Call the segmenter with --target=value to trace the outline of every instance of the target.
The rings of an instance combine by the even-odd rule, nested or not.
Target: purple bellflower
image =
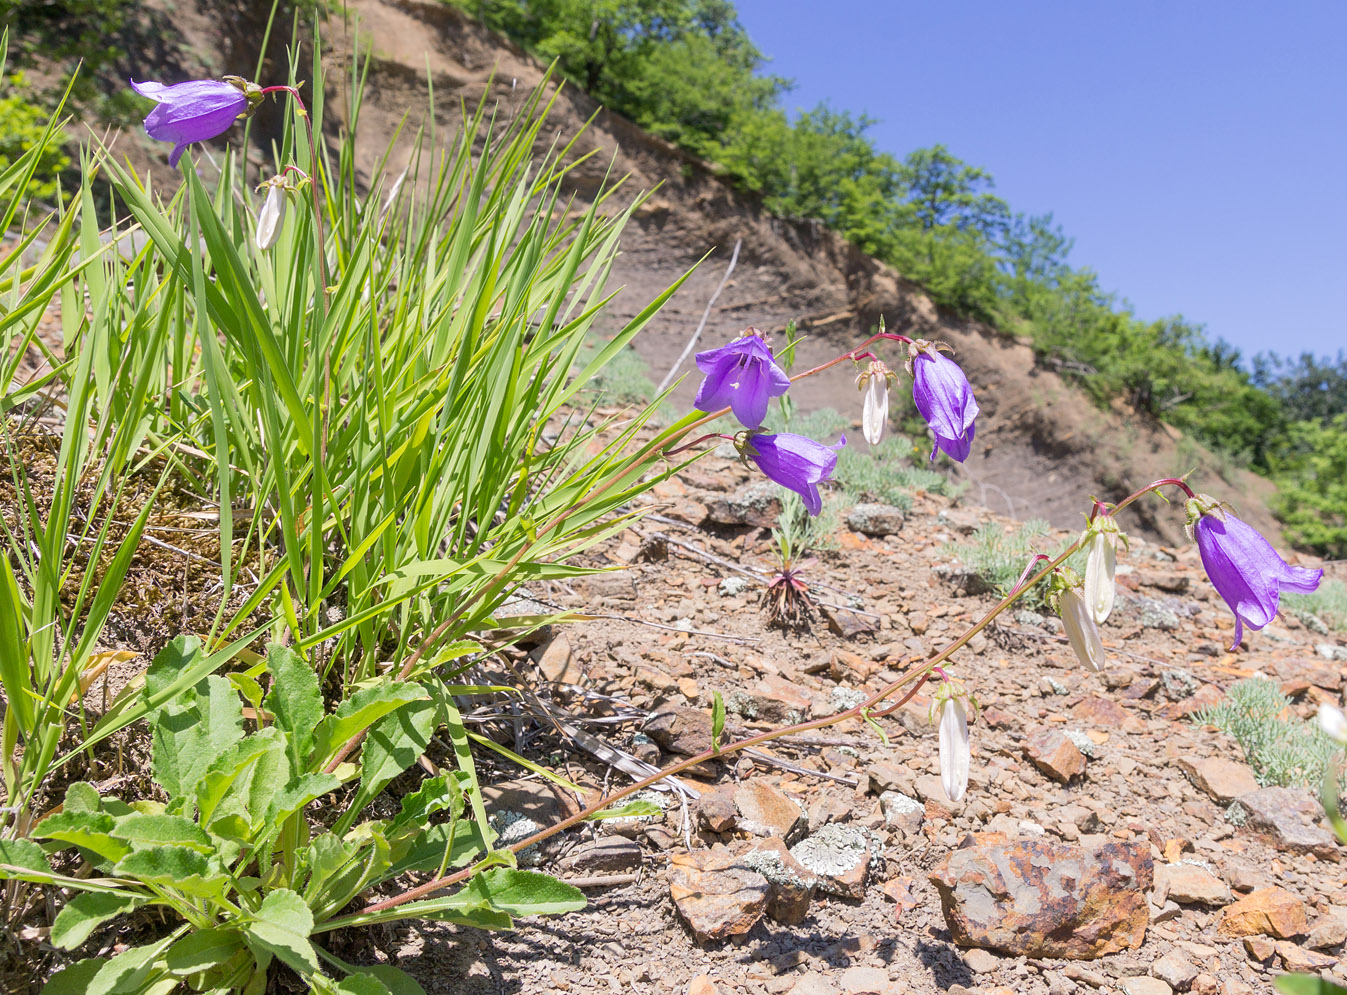
[[[169,158],[169,165],[175,168],[185,148],[190,144],[215,138],[226,131],[236,119],[248,113],[255,105],[244,91],[232,83],[218,80],[193,80],[171,85],[150,81],[137,83],[133,79],[130,84],[136,92],[157,102],[157,106],[148,115],[144,123],[147,134],[154,140],[175,143]]]
[[[776,364],[771,350],[757,330],[750,327],[745,334],[722,347],[697,353],[696,364],[705,375],[693,405],[699,410],[708,412],[729,406],[740,423],[750,430],[760,427],[766,415],[770,399],[786,393],[790,386],[789,376]]]
[[[1241,643],[1245,624],[1256,631],[1267,625],[1277,613],[1282,590],[1310,593],[1319,586],[1324,572],[1288,565],[1261,534],[1226,510],[1220,503],[1205,495],[1197,495],[1187,501],[1188,531],[1197,544],[1204,568],[1214,587],[1233,612],[1236,622],[1232,651]]]
[[[958,365],[938,350],[937,345],[917,339],[911,346],[909,368],[913,378],[913,395],[916,406],[934,434],[936,442],[930,457],[934,460],[937,450],[942,450],[957,462],[964,462],[969,455],[975,432],[975,419],[980,410],[968,380]]]
[[[782,433],[778,434],[750,434],[743,444],[743,451],[768,478],[801,496],[809,513],[816,516],[820,513],[822,505],[818,482],[829,479],[837,464],[837,451],[845,445],[845,436],[841,437],[836,445],[828,446],[797,434]]]

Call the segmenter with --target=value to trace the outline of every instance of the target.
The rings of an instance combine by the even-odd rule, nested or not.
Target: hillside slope
[[[705,261],[636,343],[657,382],[683,350],[722,277],[736,240],[743,240],[737,265],[714,308],[698,348],[720,345],[750,324],[773,333],[794,318],[807,337],[798,352],[797,370],[829,359],[860,342],[883,319],[888,330],[948,342],[968,375],[982,408],[976,449],[966,465],[936,464],[970,483],[968,498],[1019,519],[1042,518],[1060,527],[1076,527],[1092,496],[1111,501],[1154,478],[1198,470],[1194,483],[1234,503],[1242,515],[1275,540],[1281,533],[1267,506],[1275,487],[1255,474],[1233,469],[1172,428],[1137,417],[1128,410],[1100,411],[1078,389],[1036,362],[1031,348],[987,326],[939,311],[922,289],[814,222],[777,219],[720,180],[713,169],[568,86],[561,88],[544,141],[573,136],[593,116],[576,149],[598,153],[571,174],[578,198],[591,197],[607,176],[628,176],[623,202],[641,191],[655,191],[628,228],[609,288],[622,288],[608,320],[623,321],[706,256]],[[502,37],[472,22],[439,0],[349,0],[350,22],[333,17],[324,28],[329,67],[328,130],[343,127],[345,78],[340,67],[356,54],[370,57],[368,88],[359,124],[359,178],[367,184],[405,117],[400,143],[385,167],[384,183],[391,183],[406,163],[411,136],[424,118],[427,72],[436,96],[438,135],[451,134],[460,120],[460,105],[474,106],[489,90],[504,114],[544,77],[545,66]],[[144,67],[144,75],[215,75],[252,62],[269,3],[192,0],[171,13],[180,40],[167,64]],[[845,367],[800,384],[791,394],[804,411],[829,406],[859,419],[859,397]],[[174,184],[161,150],[124,134],[117,149],[163,185]],[[1141,523],[1157,539],[1180,541],[1172,516],[1160,514]],[[692,402],[695,379],[676,391],[673,404],[682,411]],[[149,21],[169,16],[164,0],[151,0],[143,10]],[[267,111],[253,132],[266,142]],[[896,369],[903,358],[892,349],[882,356]],[[864,445],[857,430],[849,443]]]
[[[708,253],[709,257],[642,337],[636,346],[658,380],[681,352],[721,278],[736,239],[743,239],[738,264],[713,311],[700,347],[722,343],[749,324],[773,332],[795,318],[808,337],[798,353],[797,368],[807,368],[853,346],[883,319],[890,330],[952,344],[983,405],[976,450],[966,466],[951,470],[971,481],[970,498],[1021,519],[1040,516],[1063,528],[1077,525],[1091,495],[1113,500],[1152,479],[1217,462],[1172,429],[1114,412],[1102,412],[1055,373],[1036,366],[1031,349],[981,324],[941,313],[917,286],[816,224],[773,218],[718,179],[710,167],[599,107],[582,92],[564,87],[553,118],[560,134],[570,136],[598,111],[579,148],[601,150],[574,177],[578,195],[592,194],[608,171],[628,175],[631,192],[659,188],[628,231],[611,284],[623,287],[613,317],[628,317]],[[424,107],[426,71],[435,85],[441,128],[453,128],[460,99],[472,105],[490,88],[506,109],[519,90],[536,86],[546,68],[510,43],[435,0],[357,0],[351,5],[360,31],[342,37],[337,48],[347,55],[355,45],[372,57],[369,97],[360,122],[366,180],[405,111]],[[1245,517],[1272,536],[1278,531],[1265,505],[1274,488],[1256,475],[1236,470],[1226,482],[1200,470],[1198,484],[1232,499]],[[792,394],[805,409],[827,406],[859,415],[858,395],[849,376],[840,368],[798,386]],[[1177,541],[1172,515],[1147,521],[1157,536]],[[695,381],[686,381],[674,397],[680,408],[690,404]],[[395,157],[388,167],[391,179],[404,165]]]

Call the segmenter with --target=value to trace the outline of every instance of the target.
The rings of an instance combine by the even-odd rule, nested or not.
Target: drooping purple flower
[[[150,81],[138,83],[132,80],[130,85],[138,94],[159,102],[143,122],[147,133],[154,140],[175,143],[169,158],[169,165],[174,168],[188,144],[214,138],[226,131],[235,120],[249,110],[249,101],[245,93],[231,83],[215,80],[193,80],[171,85]]]
[[[836,445],[828,446],[797,434],[751,434],[744,443],[744,452],[767,477],[784,487],[800,494],[810,515],[819,515],[822,505],[818,483],[829,478],[837,463],[837,453],[845,444],[845,436],[841,437]]]
[[[790,386],[789,376],[776,364],[771,350],[756,329],[749,329],[745,334],[720,348],[699,352],[696,357],[697,368],[706,375],[698,391],[693,405],[699,410],[708,412],[729,406],[738,420],[748,429],[758,429],[766,415],[770,399],[784,394]]]
[[[933,461],[937,450],[942,450],[959,463],[965,461],[970,452],[975,430],[975,419],[980,410],[966,376],[957,364],[928,343],[914,343],[911,361],[914,400],[917,408],[933,432],[936,442],[930,455]]]
[[[1278,612],[1281,591],[1310,593],[1318,587],[1324,572],[1288,565],[1259,532],[1224,509],[1213,499],[1200,495],[1187,501],[1190,530],[1197,544],[1204,568],[1214,587],[1233,612],[1236,622],[1232,651],[1241,643],[1245,624],[1256,631],[1267,625]]]

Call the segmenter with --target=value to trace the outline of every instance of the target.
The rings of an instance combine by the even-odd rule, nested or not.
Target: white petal
[[[1084,600],[1095,622],[1102,625],[1112,612],[1115,594],[1116,542],[1105,533],[1096,533],[1091,539],[1087,558],[1084,581]]]
[[[943,703],[939,723],[939,753],[942,785],[949,800],[956,802],[962,798],[966,790],[970,764],[970,746],[966,710],[962,701],[958,699],[948,699]]]
[[[1343,711],[1332,705],[1325,703],[1320,705],[1317,715],[1319,724],[1325,733],[1331,738],[1347,746],[1347,715]]]
[[[863,433],[869,445],[878,445],[887,420],[888,406],[888,384],[887,377],[880,375],[870,376],[863,402]]]
[[[1060,602],[1061,620],[1070,645],[1081,663],[1091,672],[1099,672],[1104,668],[1105,654],[1098,628],[1080,593],[1075,588],[1062,591]]]
[[[273,247],[279,237],[283,223],[286,205],[286,192],[280,185],[274,184],[269,187],[268,192],[258,219],[256,234],[256,243],[259,249],[265,251]]]

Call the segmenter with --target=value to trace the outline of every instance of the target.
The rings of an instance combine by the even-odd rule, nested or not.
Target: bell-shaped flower
[[[1121,535],[1113,515],[1099,514],[1090,525],[1084,581],[1083,598],[1096,624],[1103,624],[1111,613],[1115,598],[1116,548]]]
[[[771,350],[757,329],[749,328],[745,334],[722,347],[697,353],[696,360],[697,368],[706,375],[696,395],[694,405],[698,410],[710,412],[728,406],[742,425],[751,430],[760,427],[766,415],[770,399],[786,393],[790,386],[790,378],[775,361]]]
[[[870,445],[875,446],[880,442],[888,416],[889,398],[888,394],[890,373],[883,363],[876,361],[871,363],[870,368],[858,377],[858,384],[864,393],[862,415],[863,436]]]
[[[932,431],[936,443],[932,450],[931,460],[940,449],[959,463],[965,461],[970,453],[975,431],[975,419],[980,410],[968,380],[958,365],[946,356],[932,343],[917,339],[910,348],[910,367],[913,378],[913,397],[918,410]]]
[[[1288,565],[1259,532],[1232,514],[1217,501],[1205,495],[1197,495],[1187,501],[1188,531],[1196,542],[1204,568],[1214,587],[1233,612],[1236,622],[1231,651],[1241,644],[1244,626],[1257,630],[1267,625],[1278,612],[1281,591],[1309,593],[1317,589],[1323,575],[1322,569],[1314,570]]]
[[[962,799],[967,787],[970,765],[970,737],[965,703],[959,696],[950,696],[939,702],[938,736],[939,740],[939,757],[942,785],[948,799],[954,803]]]
[[[231,83],[218,80],[193,80],[171,85],[148,81],[138,83],[132,80],[131,85],[136,92],[158,103],[143,122],[147,133],[155,141],[173,142],[174,146],[169,158],[169,165],[175,168],[184,150],[190,144],[214,138],[225,132],[236,119],[249,113],[254,104],[243,90]]]
[[[1079,588],[1071,587],[1060,591],[1058,603],[1061,620],[1067,639],[1079,661],[1091,672],[1101,672],[1105,665],[1105,652],[1096,621]]]
[[[1332,739],[1347,747],[1347,715],[1340,709],[1328,703],[1322,703],[1319,707],[1317,715],[1318,723],[1323,731]]]
[[[801,496],[810,515],[819,515],[822,505],[818,484],[828,479],[835,469],[838,457],[837,453],[845,444],[845,436],[841,437],[836,445],[828,446],[797,434],[782,433],[778,434],[749,434],[742,444],[742,451],[745,457],[752,460],[767,477]]]
[[[278,240],[282,229],[287,202],[287,194],[284,180],[279,176],[265,183],[268,188],[262,209],[259,213],[255,236],[257,247],[264,252],[273,247]]]

